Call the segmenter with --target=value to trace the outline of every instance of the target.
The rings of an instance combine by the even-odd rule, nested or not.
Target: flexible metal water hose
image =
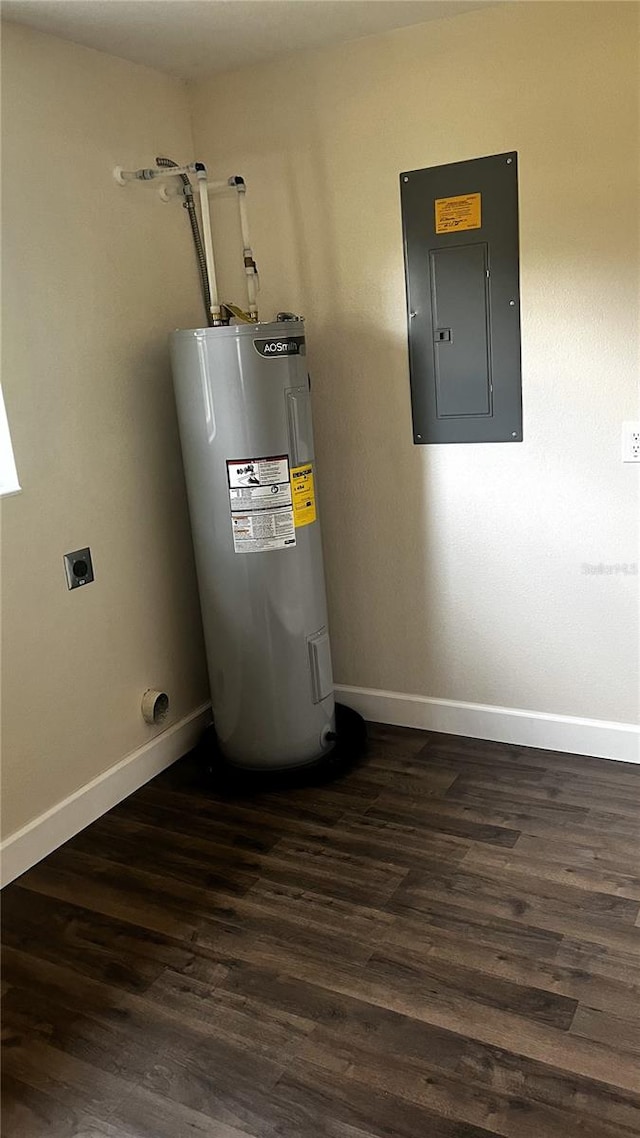
[[[180,178],[183,185],[184,207],[188,213],[196,255],[200,279],[202,296],[208,323],[213,323],[210,308],[210,296],[206,260],[193,194],[193,190],[188,175],[181,173]],[[165,157],[156,157],[156,166],[167,168],[175,167],[179,164]]]

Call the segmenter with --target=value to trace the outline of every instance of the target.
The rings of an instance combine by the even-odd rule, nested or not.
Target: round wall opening
[[[162,723],[167,716],[169,709],[169,698],[166,693],[152,689],[148,689],[143,695],[141,708],[143,717],[146,723],[150,725],[156,726]]]

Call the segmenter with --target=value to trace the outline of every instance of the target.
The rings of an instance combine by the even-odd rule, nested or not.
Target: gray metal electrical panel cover
[[[517,154],[513,152],[400,174],[408,323],[409,355],[414,443],[498,442],[522,440]]]

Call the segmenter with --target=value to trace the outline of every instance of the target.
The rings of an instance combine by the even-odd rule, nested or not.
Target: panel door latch
[[[440,329],[436,329],[434,336],[434,342],[438,343],[445,342],[452,342],[451,328],[442,328]]]

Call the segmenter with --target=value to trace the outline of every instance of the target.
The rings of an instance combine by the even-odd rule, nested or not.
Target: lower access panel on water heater
[[[408,316],[409,354],[414,443],[490,442],[522,440],[519,285],[517,156],[515,152],[403,173],[400,177]]]

